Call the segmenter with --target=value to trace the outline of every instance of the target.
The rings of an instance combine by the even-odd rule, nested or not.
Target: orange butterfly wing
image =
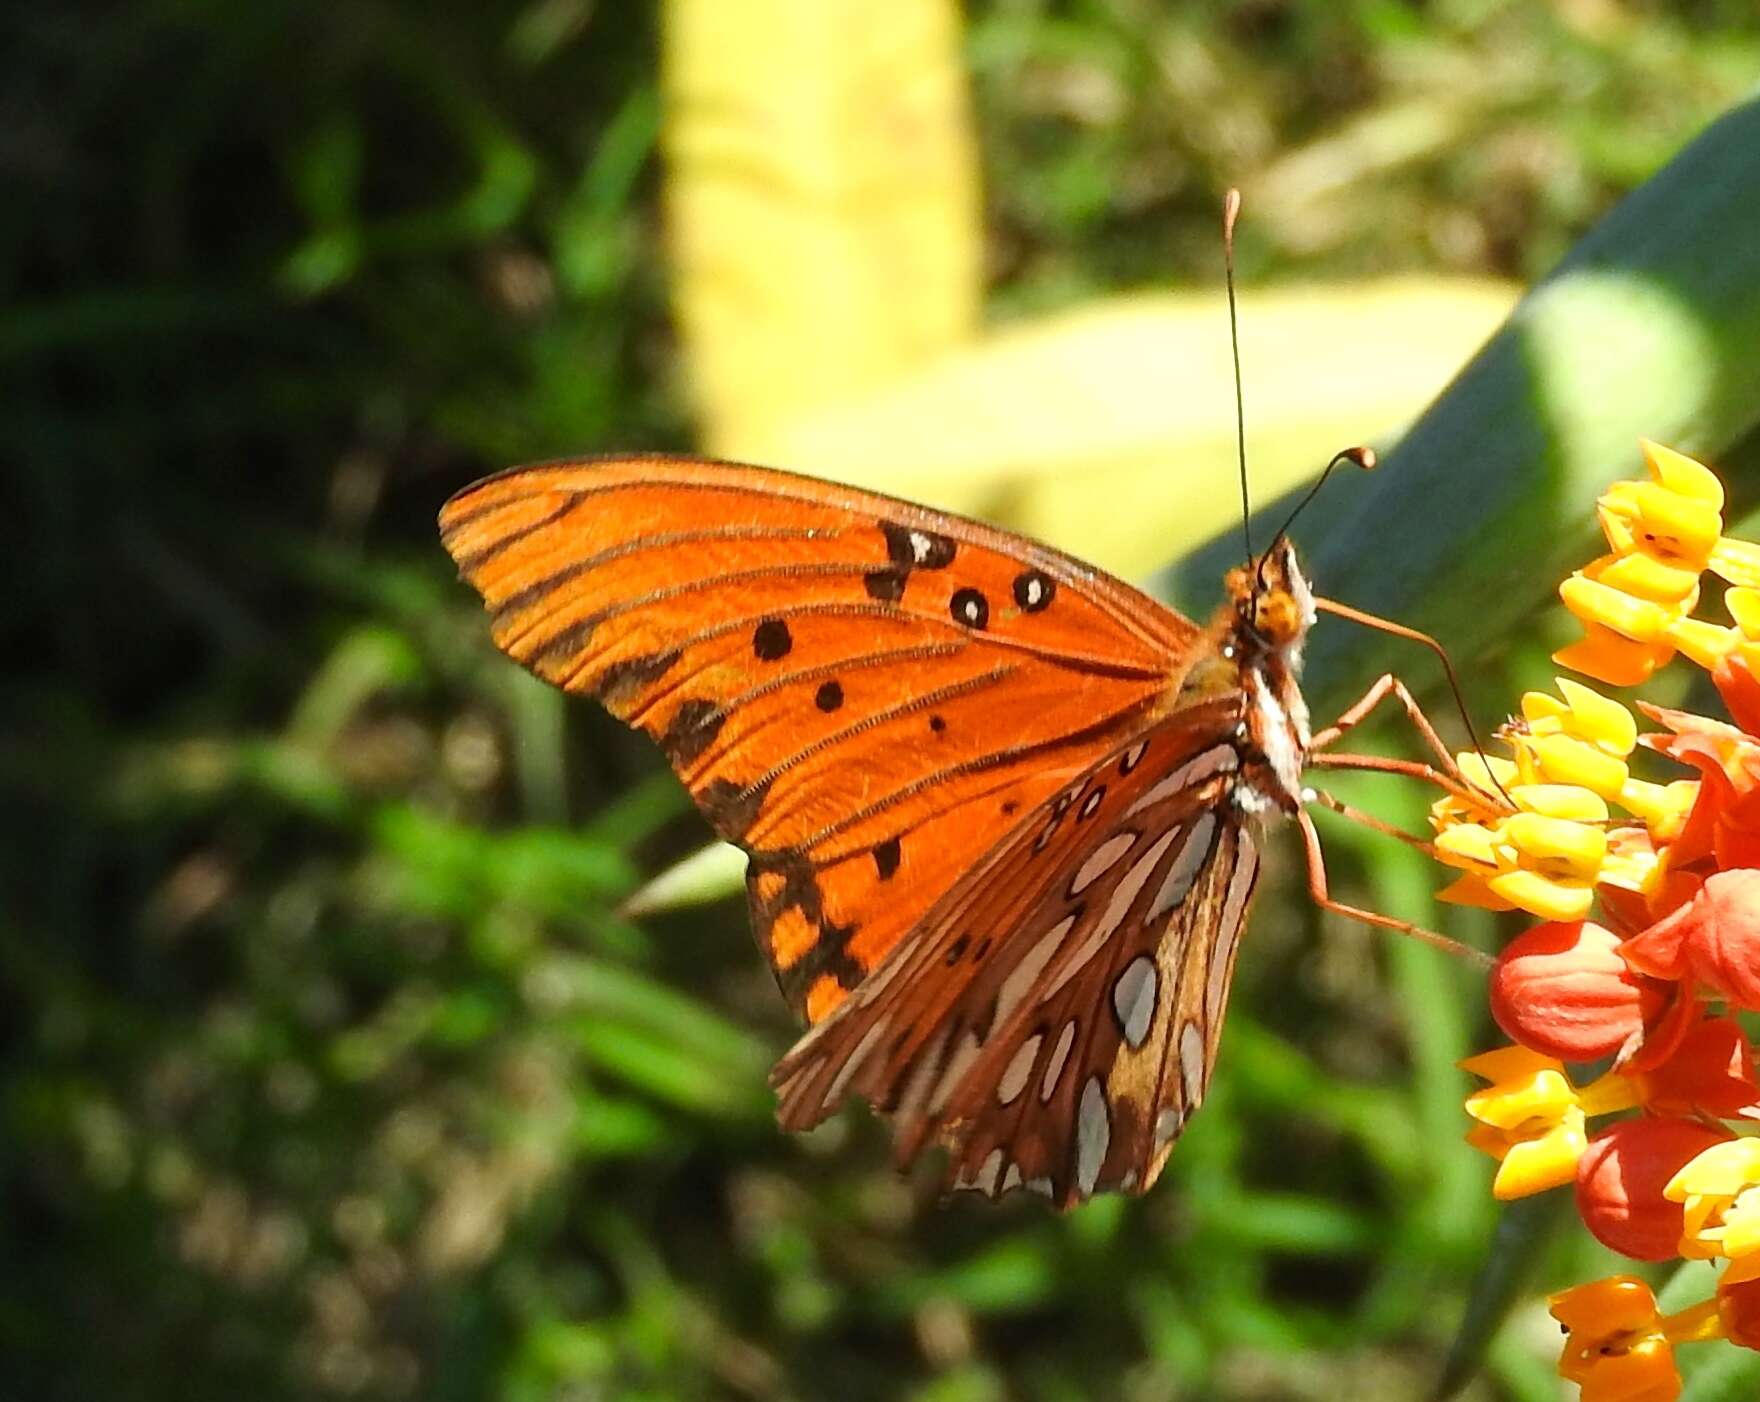
[[[459,492],[440,513],[443,542],[492,612],[495,642],[538,675],[572,692],[597,696],[614,714],[654,736],[717,831],[752,855],[747,881],[756,936],[791,1003],[816,1024],[837,1008],[944,894],[1026,817],[1167,711],[1203,640],[1193,623],[1080,561],[1014,535],[880,495],[768,469],[657,455],[546,465],[505,472]]]
[[[1103,1190],[1142,1192],[1154,1182],[1174,1141],[1203,1098],[1216,1054],[1238,943],[1257,876],[1256,845],[1230,795],[1243,770],[1238,735],[1244,700],[1238,694],[1191,706],[1105,759],[1021,828],[943,899],[834,1018],[808,1032],[774,1070],[782,1124],[798,1130],[816,1123],[854,1093],[893,1118],[897,1160],[907,1162],[929,1143],[949,1148],[946,1184],[995,1196],[1019,1188],[1037,1191],[1067,1208]]]

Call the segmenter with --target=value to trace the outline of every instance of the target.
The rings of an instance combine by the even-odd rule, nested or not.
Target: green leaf
[[[1297,527],[1318,591],[1436,634],[1461,658],[1482,654],[1552,593],[1562,575],[1594,554],[1594,499],[1609,480],[1642,472],[1636,440],[1643,435],[1715,461],[1760,420],[1760,183],[1760,98],[1729,112],[1606,216],[1517,307],[1506,324],[1402,438],[1371,479],[1332,483]],[[1308,692],[1321,716],[1343,705],[1384,665],[1410,673],[1426,667],[1423,651],[1363,630],[1330,623],[1316,630],[1310,649]],[[1174,567],[1160,582],[1167,594],[1208,610],[1222,572],[1239,559],[1238,537],[1229,532]],[[1733,510],[1760,498],[1760,478],[1742,475],[1729,482]],[[1266,509],[1254,521],[1261,543],[1289,509],[1286,500]],[[1335,445],[1316,445],[1316,467]]]

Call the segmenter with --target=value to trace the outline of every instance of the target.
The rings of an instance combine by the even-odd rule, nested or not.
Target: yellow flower
[[[1741,650],[1752,670],[1760,663],[1760,589],[1736,585],[1726,590],[1724,596],[1726,608],[1735,622],[1732,628],[1697,619],[1685,618],[1670,625],[1668,632],[1669,641],[1697,665],[1709,669],[1732,651]],[[1743,545],[1747,543],[1728,541],[1733,545]]]
[[[1608,851],[1606,802],[1590,790],[1571,784],[1523,783],[1506,786],[1518,811],[1484,821],[1463,821],[1447,798],[1433,807],[1432,820],[1438,831],[1434,846],[1438,859],[1467,873],[1440,894],[1442,899],[1496,909],[1521,908],[1545,919],[1571,920],[1587,915]]]
[[[1680,652],[1707,669],[1738,646],[1746,651],[1751,665],[1760,664],[1760,546],[1722,535],[1723,487],[1714,474],[1693,459],[1648,440],[1640,440],[1649,480],[1615,482],[1598,500],[1597,513],[1611,550],[1568,578],[1560,587],[1560,598],[1585,626],[1585,638],[1553,655],[1556,662],[1613,685],[1637,685]],[[1729,583],[1725,601],[1737,626],[1727,627],[1691,616],[1699,601],[1700,576],[1708,568]]]
[[[1654,842],[1667,843],[1678,837],[1698,796],[1700,784],[1698,780],[1678,780],[1663,784],[1628,778],[1618,798],[1620,805],[1643,822]]]
[[[1583,787],[1610,801],[1618,801],[1629,774],[1626,761],[1637,743],[1637,723],[1628,708],[1568,678],[1557,678],[1562,699],[1540,692],[1528,692],[1522,697],[1522,713],[1527,725],[1526,733],[1515,736],[1511,742],[1531,756],[1536,775],[1549,782]]]
[[[1494,1197],[1507,1201],[1567,1183],[1575,1178],[1577,1162],[1587,1145],[1586,1118],[1637,1104],[1630,1080],[1612,1072],[1579,1091],[1570,1081],[1561,1062],[1519,1046],[1509,1046],[1468,1058],[1461,1067],[1492,1083],[1466,1098],[1465,1109],[1478,1123],[1468,1134],[1466,1142],[1500,1162],[1493,1186]]]
[[[1729,1258],[1731,1265],[1724,1275],[1727,1284],[1760,1278],[1760,1140],[1748,1138],[1728,1141],[1701,1152],[1678,1171],[1663,1190],[1666,1199],[1683,1204],[1683,1230],[1679,1254],[1690,1259]]]

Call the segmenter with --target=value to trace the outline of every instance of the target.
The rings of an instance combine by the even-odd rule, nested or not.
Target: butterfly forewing
[[[1102,1190],[1142,1191],[1154,1181],[1174,1139],[1202,1098],[1213,1063],[1240,930],[1256,877],[1257,853],[1229,793],[1241,777],[1236,735],[1242,703],[1234,697],[1185,710],[1113,753],[1058,794],[942,900],[833,1019],[810,1032],[777,1067],[782,1120],[793,1128],[815,1123],[853,1091],[893,1117],[898,1157],[906,1161],[929,1143],[948,1147],[948,1184],[994,1195],[1022,1187],[1068,1206]]]
[[[814,1022],[831,1013],[942,896],[1026,815],[1152,720],[1152,712],[1199,653],[1202,635],[1189,621],[1065,555],[976,523],[808,477],[697,460],[642,457],[524,468],[481,482],[452,499],[440,517],[444,542],[491,611],[497,644],[537,674],[573,692],[591,694],[659,742],[717,831],[752,853],[749,890],[756,934],[791,1002]]]

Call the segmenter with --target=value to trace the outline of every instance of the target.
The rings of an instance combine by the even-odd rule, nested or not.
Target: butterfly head
[[[1299,661],[1299,648],[1316,616],[1312,592],[1298,563],[1293,544],[1281,533],[1251,567],[1243,566],[1231,571],[1226,582],[1231,607],[1230,626],[1234,642],[1245,658],[1277,652]]]

